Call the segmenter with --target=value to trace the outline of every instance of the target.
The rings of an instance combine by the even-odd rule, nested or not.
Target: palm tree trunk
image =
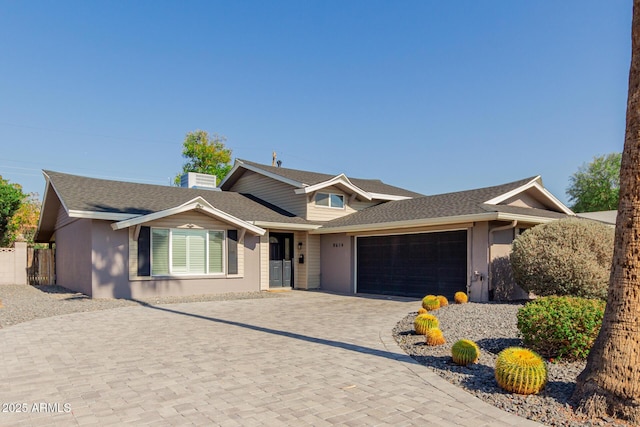
[[[625,138],[620,177],[620,196],[615,235],[615,246],[606,307],[602,327],[589,355],[584,371],[579,375],[573,397],[579,411],[590,417],[610,416],[630,421],[635,424],[640,424],[640,0],[633,0],[632,53],[629,81]]]

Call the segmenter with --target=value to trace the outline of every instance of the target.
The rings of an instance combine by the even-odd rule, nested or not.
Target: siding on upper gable
[[[62,205],[60,205],[58,209],[57,217],[56,219],[55,230],[57,230],[64,227],[73,222],[77,219],[75,218],[71,218],[67,213]]]
[[[306,212],[306,195],[294,194],[295,187],[264,176],[251,171],[246,171],[234,184],[229,190],[234,192],[250,194],[281,208],[298,216],[304,217]]]
[[[501,204],[505,205],[528,208],[547,209],[550,207],[546,206],[537,199],[530,194],[525,192],[516,195],[511,198],[504,201]]]
[[[294,234],[294,257],[293,261],[294,265],[294,287],[298,289],[307,289],[307,248],[308,244],[307,239],[308,233],[301,231],[296,231]],[[305,262],[301,264],[298,259],[302,253],[305,258]],[[298,243],[302,243],[303,245],[300,251],[298,248]]]
[[[260,237],[260,246],[259,250],[260,268],[260,275],[259,286],[260,290],[269,290],[269,234],[268,232],[261,236]]]
[[[305,262],[307,265],[307,278],[306,289],[319,289],[321,285],[321,265],[320,261],[321,251],[321,242],[320,235],[308,235],[307,242],[307,253],[305,256]]]
[[[354,213],[357,211],[350,202],[350,196],[338,188],[334,187],[326,187],[312,194],[307,195],[307,214],[306,219],[312,221],[329,221]],[[341,209],[322,206],[317,206],[315,202],[315,193],[327,193],[343,195],[345,207]]]

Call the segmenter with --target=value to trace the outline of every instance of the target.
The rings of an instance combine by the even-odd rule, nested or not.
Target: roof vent
[[[216,186],[216,175],[211,175],[205,174],[192,172],[188,172],[181,176],[180,185],[181,187],[190,188],[213,190],[221,191]]]

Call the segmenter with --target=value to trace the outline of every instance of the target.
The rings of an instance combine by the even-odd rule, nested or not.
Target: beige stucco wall
[[[339,234],[325,235],[321,235],[321,280],[320,287],[324,290],[342,293],[351,294],[355,293],[354,284],[354,270],[355,260],[353,246],[354,238],[343,233]]]
[[[494,231],[490,237],[492,243],[491,247],[490,272],[491,287],[494,292],[494,299],[499,300],[512,300],[529,299],[529,294],[516,285],[511,270],[509,259],[514,238],[515,238],[514,229]]]
[[[94,220],[92,223],[91,234],[92,247],[91,252],[92,274],[92,297],[97,298],[132,298],[131,292],[129,288],[128,273],[128,229],[115,231],[110,226],[110,222]]]
[[[72,221],[63,221],[66,225],[56,230],[56,284],[77,292],[92,296],[92,220],[88,219],[76,219]]]
[[[27,285],[27,244],[24,242],[15,242],[14,247],[12,248],[0,248],[0,285]]]
[[[476,222],[468,232],[469,246],[469,255],[468,259],[469,267],[468,281],[469,297],[470,301],[488,301],[488,262],[489,258],[488,249],[488,222]]]

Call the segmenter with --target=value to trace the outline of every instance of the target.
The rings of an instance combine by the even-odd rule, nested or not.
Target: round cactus
[[[441,345],[446,343],[446,341],[441,330],[438,328],[432,328],[426,331],[425,337],[425,341],[427,345],[432,346],[436,346]]]
[[[440,302],[438,298],[436,296],[432,295],[428,295],[423,298],[422,303],[422,307],[427,310],[430,311],[440,308]]]
[[[430,314],[424,313],[426,314],[420,314],[415,318],[414,323],[414,328],[416,333],[420,335],[425,335],[428,330],[433,328],[437,328],[439,326],[439,322],[437,318]]]
[[[459,304],[463,304],[468,302],[468,297],[466,293],[464,292],[459,291],[454,294],[454,299],[455,303]]]
[[[421,307],[418,310],[418,314],[424,314],[428,312],[425,308]]]
[[[441,295],[438,295],[437,297],[440,303],[440,307],[443,307],[448,305],[448,300],[445,296]]]
[[[537,394],[545,385],[547,381],[547,369],[544,360],[538,355],[532,351],[524,348],[516,347],[509,347],[500,352],[496,361],[495,370],[495,377],[498,385],[506,391],[525,395],[532,394]]]
[[[463,339],[456,342],[452,347],[452,356],[454,363],[465,366],[478,361],[480,354],[480,350],[477,344],[470,340]]]

